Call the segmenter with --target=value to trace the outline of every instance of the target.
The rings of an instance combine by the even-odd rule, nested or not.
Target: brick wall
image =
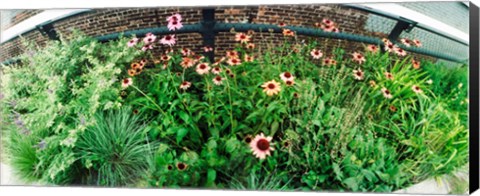
[[[385,37],[386,35],[378,32],[368,31],[364,27],[369,17],[368,13],[355,10],[337,5],[330,4],[328,5],[279,5],[257,6],[224,6],[215,8],[215,19],[220,22],[230,22],[234,23],[251,21],[252,23],[265,24],[276,24],[283,22],[289,25],[296,25],[308,27],[314,27],[315,22],[321,22],[322,19],[328,18],[337,23],[341,32],[345,32],[369,36]],[[87,13],[56,22],[54,26],[58,33],[68,36],[73,28],[81,30],[88,35],[95,36],[124,31],[129,30],[162,26],[167,26],[166,17],[176,12],[180,13],[184,19],[183,24],[191,24],[199,22],[202,17],[202,8],[196,7],[190,8],[145,8],[123,9],[97,9]],[[320,43],[343,48],[350,52],[357,50],[363,49],[364,45],[360,43],[350,42],[343,40],[317,38],[313,38],[299,35],[297,41],[314,39]],[[178,35],[178,47],[187,47],[192,49],[197,53],[201,52],[202,40],[201,36],[197,33],[190,33]],[[234,33],[228,32],[220,32],[216,38],[216,52],[217,56],[224,55],[226,50],[233,48],[235,46]],[[25,50],[21,45],[19,39],[15,39],[11,41],[0,45],[0,62],[21,53]],[[279,45],[283,43],[284,37],[278,34],[272,36],[266,31],[265,33],[255,33],[255,39],[262,40],[260,36],[267,37],[275,45]],[[23,36],[29,40],[33,39],[41,45],[48,39],[35,30]],[[330,52],[327,47],[327,54]]]
[[[4,10],[2,11],[1,12],[1,29],[2,31],[19,23],[43,11],[44,10]]]

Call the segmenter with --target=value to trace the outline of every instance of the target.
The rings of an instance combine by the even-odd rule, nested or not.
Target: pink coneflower
[[[160,41],[160,43],[165,45],[172,46],[176,44],[176,42],[175,35],[167,35],[163,37]]]
[[[284,82],[288,81],[292,81],[294,80],[294,76],[289,72],[284,72],[280,74],[281,81],[282,79]]]
[[[195,55],[193,58],[197,61],[199,61],[205,58],[205,56],[201,55]]]
[[[412,89],[415,93],[422,93],[423,92],[421,88],[420,90],[420,87],[416,85],[414,85],[413,84]]]
[[[167,26],[170,31],[172,31],[180,29],[184,26],[183,25],[180,21],[170,21]]]
[[[252,38],[248,35],[244,33],[237,33],[235,36],[235,41],[239,41],[241,43],[246,43],[250,41],[251,39]]]
[[[294,80],[286,80],[288,81],[284,81],[287,86],[292,86],[296,83],[295,82]]]
[[[396,112],[397,110],[397,108],[393,105],[392,104],[389,108],[390,111],[392,112]]]
[[[422,45],[422,43],[417,39],[415,39],[412,41],[415,46],[417,47],[421,47]]]
[[[286,23],[282,22],[281,22],[277,25],[280,27],[285,27],[286,25]]]
[[[385,98],[390,99],[393,97],[393,96],[389,90],[384,87],[381,89],[381,91],[383,94]]]
[[[186,90],[190,87],[191,87],[191,83],[187,81],[183,81],[180,86],[181,89]]]
[[[323,18],[322,23],[326,25],[333,26],[335,25],[334,22],[328,19],[324,19]]]
[[[373,53],[377,53],[378,51],[378,47],[375,45],[368,45],[367,48],[367,50]]]
[[[147,60],[145,59],[143,59],[139,61],[139,63],[142,68],[147,64]]]
[[[279,83],[274,80],[270,80],[272,81],[265,82],[261,87],[265,88],[264,89],[263,92],[264,92],[269,96],[271,96],[277,94],[281,91],[280,83]]]
[[[139,39],[137,38],[132,38],[127,44],[128,47],[132,47],[136,45],[137,44]]]
[[[265,159],[267,155],[271,155],[271,151],[275,150],[273,149],[275,148],[271,147],[271,143],[272,137],[268,136],[269,137],[265,137],[263,133],[262,133],[258,135],[250,142],[250,146],[253,153],[256,157],[261,159]]]
[[[253,62],[254,60],[254,56],[253,56],[246,54],[245,53],[244,60],[246,62]]]
[[[167,55],[162,55],[161,58],[162,61],[166,61],[165,62],[170,60],[171,58],[171,56]]]
[[[192,52],[190,49],[186,48],[182,48],[181,52],[183,56],[189,56],[193,53]]]
[[[192,67],[194,64],[194,60],[190,58],[186,57],[183,57],[182,62],[179,64],[185,69]]]
[[[406,51],[399,47],[396,47],[394,50],[397,55],[401,56],[405,56],[407,54]]]
[[[153,43],[156,39],[156,36],[155,35],[151,33],[147,33],[143,40],[145,44],[145,45],[149,45]]]
[[[131,78],[126,78],[122,80],[122,88],[126,88],[131,85],[132,85],[133,82]]]
[[[238,58],[239,56],[238,57],[238,52],[234,50],[230,50],[226,52],[226,53],[227,58]]]
[[[216,66],[225,61],[225,57],[223,57],[215,61],[216,62],[212,65]]]
[[[410,47],[412,45],[412,41],[407,38],[403,38],[399,40],[407,47]]]
[[[221,68],[219,67],[216,67],[212,68],[211,72],[216,75],[220,74],[221,70]]]
[[[314,49],[310,52],[310,53],[314,60],[315,59],[320,59],[323,55],[324,54],[320,51],[322,50]]]
[[[289,29],[283,29],[283,30],[282,32],[284,36],[295,36],[295,32]]]
[[[365,62],[365,58],[361,53],[355,52],[351,55],[353,56],[353,61],[355,61],[360,64],[364,63]]]
[[[172,15],[168,17],[167,17],[166,21],[170,22],[175,21],[180,21],[182,20],[182,16],[179,14],[177,13]]]
[[[223,77],[216,75],[218,76],[214,77],[212,81],[213,81],[215,85],[219,85],[223,84],[223,80],[226,78],[221,78]]]
[[[213,51],[213,48],[209,46],[204,46],[203,48],[204,52],[209,52]]]
[[[420,61],[415,61],[417,60],[412,59],[412,64],[414,69],[419,69],[420,67]]]
[[[131,66],[132,69],[136,69],[142,66],[138,63],[132,63]]]
[[[135,76],[137,72],[135,71],[137,70],[132,69],[128,69],[127,74],[128,72],[128,75],[133,77],[134,76]]]
[[[208,65],[208,63],[202,63],[198,64],[196,68],[196,72],[201,75],[206,74],[209,72],[210,68]]]
[[[353,70],[353,75],[356,80],[363,80],[364,78],[364,72],[360,69],[356,69],[358,70]]]
[[[187,169],[188,167],[188,165],[184,163],[180,163],[182,162],[178,163],[177,162],[176,166],[179,171],[183,171]]]
[[[323,31],[329,32],[333,32],[335,30],[335,26],[329,25],[322,25],[322,27],[321,27]]]
[[[332,32],[337,33],[341,32],[340,31],[336,26],[335,28],[333,28]]]
[[[165,50],[165,54],[169,54],[174,52],[173,48],[169,48]]]
[[[227,60],[227,64],[229,64],[231,66],[239,65],[241,64],[241,60],[237,58],[230,58]]]
[[[328,57],[323,60],[323,65],[332,66],[332,65],[336,65],[337,63],[338,62],[330,57]]]
[[[384,74],[387,79],[389,80],[393,80],[394,79],[393,75],[389,72],[385,72]]]
[[[396,51],[396,47],[397,49],[398,47],[394,45],[394,44],[388,41],[388,42],[385,43],[385,48],[384,46],[385,51],[390,52]]]
[[[153,49],[153,45],[151,44],[146,44],[148,45],[144,45],[142,48],[142,51],[152,50]]]
[[[246,46],[246,48],[251,50],[255,48],[255,44],[253,43],[248,43]]]

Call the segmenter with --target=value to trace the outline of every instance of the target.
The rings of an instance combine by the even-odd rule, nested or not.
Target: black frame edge
[[[480,163],[479,154],[479,88],[479,7],[471,2],[469,4],[469,19],[470,33],[469,35],[470,49],[469,60],[470,58],[469,69],[469,98],[470,102],[469,107],[469,190],[470,194],[471,194],[479,189],[479,167]]]

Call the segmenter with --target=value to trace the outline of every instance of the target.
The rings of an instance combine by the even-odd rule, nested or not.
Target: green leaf
[[[358,181],[355,177],[351,177],[346,179],[342,182],[346,184],[348,188],[349,188],[353,191],[357,191],[359,187],[358,186]]]
[[[186,135],[187,135],[188,131],[187,129],[182,127],[183,128],[178,128],[177,130],[177,134],[176,139],[177,143],[180,143]]]
[[[207,174],[207,179],[206,186],[210,187],[213,186],[214,186],[214,184],[216,177],[216,171],[213,169],[208,169]]]
[[[190,116],[186,113],[183,111],[179,111],[179,117],[187,124],[191,123],[190,122]]]

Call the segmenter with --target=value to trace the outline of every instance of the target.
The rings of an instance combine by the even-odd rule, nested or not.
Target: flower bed
[[[1,127],[6,137],[6,152],[9,162],[23,180],[40,181],[63,185],[74,184],[104,186],[213,188],[271,190],[318,190],[391,192],[431,177],[450,174],[467,163],[468,152],[467,99],[467,67],[450,68],[412,58],[400,47],[385,39],[385,52],[380,51],[379,46],[367,45],[364,50],[348,54],[341,48],[333,48],[313,40],[305,42],[296,39],[295,32],[287,29],[283,31],[285,42],[280,46],[270,45],[268,40],[255,38],[255,32],[231,32],[239,44],[215,62],[209,62],[203,55],[195,54],[188,48],[177,48],[175,30],[182,28],[180,15],[175,14],[167,19],[172,35],[158,35],[148,34],[144,37],[125,38],[101,44],[86,36],[77,33],[61,42],[52,42],[36,53],[28,52],[22,57],[23,65],[2,68],[2,113],[12,120]],[[325,20],[317,26],[327,31],[336,31],[333,21]],[[420,41],[403,38],[403,46],[421,47]],[[213,51],[212,47],[204,46],[204,52]]]

